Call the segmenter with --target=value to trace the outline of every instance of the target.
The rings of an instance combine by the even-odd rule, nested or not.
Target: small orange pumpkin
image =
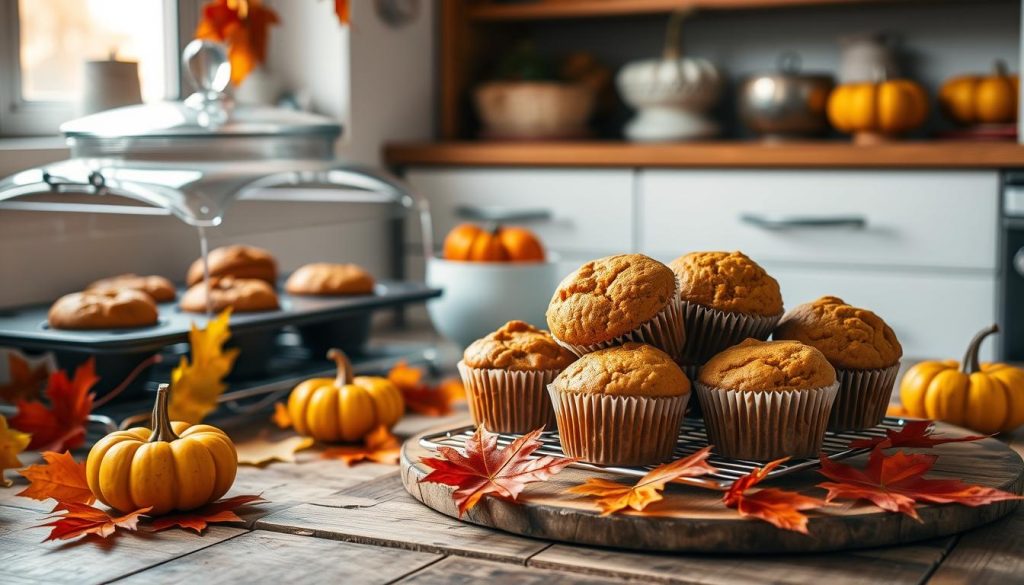
[[[953,121],[960,124],[1007,123],[1017,120],[1018,87],[1019,83],[1018,77],[1007,72],[1005,62],[996,61],[992,75],[966,75],[953,78],[944,83],[939,92],[939,101],[945,114]]]
[[[928,111],[928,100],[924,89],[914,81],[903,79],[877,81],[877,83],[863,82],[840,85],[831,94],[828,105],[828,117],[833,126],[841,132],[853,134],[855,142],[861,144],[870,144],[917,128],[925,121]]]
[[[457,226],[450,231],[445,240],[443,250],[445,259],[461,261],[490,262],[538,262],[545,260],[545,251],[537,236],[530,230],[519,227],[506,227],[498,225],[488,231],[475,225],[466,223]]]

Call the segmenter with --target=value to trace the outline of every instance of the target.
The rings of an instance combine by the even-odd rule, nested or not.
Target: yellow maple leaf
[[[191,363],[184,355],[179,364],[172,372],[171,378],[172,388],[169,410],[172,420],[180,420],[195,424],[199,423],[211,412],[216,409],[218,399],[227,387],[222,380],[231,370],[240,350],[235,348],[225,351],[223,347],[230,337],[229,321],[231,312],[230,308],[220,313],[216,318],[210,321],[205,329],[200,329],[193,323],[189,336],[191,351]]]
[[[9,487],[12,482],[4,477],[4,471],[8,469],[23,467],[17,455],[26,449],[30,442],[31,435],[9,428],[6,418],[0,414],[0,487]]]
[[[263,466],[274,461],[292,463],[296,461],[295,453],[314,446],[314,439],[309,437],[291,436],[281,439],[273,439],[265,428],[257,437],[237,443],[236,450],[239,465]]]

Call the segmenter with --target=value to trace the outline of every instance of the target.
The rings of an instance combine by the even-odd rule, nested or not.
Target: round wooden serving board
[[[808,512],[810,536],[778,529],[762,521],[742,518],[720,503],[721,492],[671,484],[663,500],[650,505],[644,513],[622,512],[603,517],[587,498],[564,494],[565,489],[592,476],[631,482],[629,478],[569,467],[547,482],[530,484],[516,503],[487,496],[461,520],[525,536],[582,544],[655,551],[730,553],[765,553],[827,551],[894,545],[953,534],[996,520],[1016,508],[1017,501],[1001,502],[978,508],[955,505],[920,505],[920,523],[902,514],[885,512],[869,504],[841,502],[827,508]],[[940,457],[927,478],[952,478],[1018,493],[1024,488],[1024,463],[1016,452],[996,439],[940,445],[929,451]],[[403,445],[401,463],[403,483],[410,494],[425,505],[450,516],[459,517],[451,498],[453,487],[419,481],[429,470],[418,460],[435,454],[419,444],[420,434]],[[825,478],[813,470],[767,481],[761,485],[801,491],[809,495],[824,496],[824,491],[813,487]],[[954,437],[969,434],[963,429],[937,422],[937,433]],[[861,455],[844,461],[864,467],[868,455]]]

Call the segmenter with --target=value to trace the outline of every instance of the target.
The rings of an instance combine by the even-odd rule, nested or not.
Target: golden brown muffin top
[[[66,295],[57,300],[50,308],[48,318],[49,325],[56,329],[109,329],[143,327],[156,324],[158,320],[158,310],[152,298],[143,292],[126,289],[101,292],[77,292]]]
[[[303,266],[292,273],[286,282],[285,289],[289,294],[306,295],[340,295],[369,294],[373,292],[375,282],[373,276],[357,264],[312,263]]]
[[[230,307],[236,312],[251,312],[275,310],[279,308],[278,297],[273,288],[265,281],[256,279],[245,279],[230,277],[211,278],[210,287],[211,310],[218,312]],[[205,284],[200,282],[187,290],[182,296],[180,303],[181,309],[187,312],[203,313],[207,310]]]
[[[604,342],[629,332],[651,319],[671,301],[676,287],[676,280],[672,271],[662,263],[641,254],[623,254],[589,261],[564,279],[559,285],[549,304],[546,315],[549,328],[554,336],[572,345],[587,345]]]
[[[698,379],[703,384],[710,387],[732,390],[758,391],[815,389],[829,386],[836,382],[835,370],[822,353],[813,347],[794,341],[761,341],[754,339],[748,339],[715,355],[701,368]]]
[[[668,265],[680,279],[681,299],[723,311],[768,316],[778,316],[783,310],[783,303],[778,282],[759,265],[740,251],[730,252],[694,252],[675,259]]]
[[[277,268],[276,261],[268,251],[257,247],[242,245],[230,245],[213,249],[208,253],[209,272],[210,276],[231,276],[236,278],[255,279],[263,280],[273,285],[276,281],[277,275]],[[198,258],[191,265],[187,274],[187,284],[191,286],[201,281],[203,277],[203,267],[202,258]]]
[[[98,280],[90,284],[85,288],[85,292],[108,292],[123,289],[135,290],[146,293],[157,302],[168,302],[174,300],[176,293],[175,287],[171,281],[161,276],[142,276],[131,273],[127,273]]]
[[[902,347],[892,329],[875,313],[846,304],[842,299],[831,296],[824,296],[810,303],[802,304],[785,315],[774,332],[773,338],[795,340],[817,348],[834,366],[849,369],[873,369],[890,367],[898,363],[902,355]]]
[[[540,370],[562,370],[576,359],[575,355],[557,343],[548,332],[536,328],[526,322],[515,320],[507,323],[497,330],[474,342],[465,350],[463,358],[465,365],[475,368],[529,371]]]
[[[669,355],[650,345],[629,342],[621,346],[608,348],[587,354],[568,366],[553,382],[557,389],[564,392],[602,394],[617,396],[662,397],[680,396],[689,393],[691,388],[690,381]]]

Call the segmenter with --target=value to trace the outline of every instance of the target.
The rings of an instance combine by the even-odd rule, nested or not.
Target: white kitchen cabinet
[[[412,187],[429,199],[434,223],[435,242],[438,246],[446,233],[457,224],[467,220],[459,215],[460,208],[489,212],[535,213],[549,216],[545,219],[515,223],[528,226],[536,232],[550,250],[568,255],[582,254],[594,257],[632,249],[633,201],[633,171],[629,169],[546,169],[428,168],[410,170],[405,177]],[[420,242],[418,230],[410,226],[408,242]]]
[[[643,252],[672,256],[694,250],[742,250],[761,261],[787,261],[830,266],[837,265],[948,268],[996,270],[999,179],[997,171],[745,170],[640,170],[637,184],[638,210],[638,241]],[[802,223],[826,224],[801,228]]]

